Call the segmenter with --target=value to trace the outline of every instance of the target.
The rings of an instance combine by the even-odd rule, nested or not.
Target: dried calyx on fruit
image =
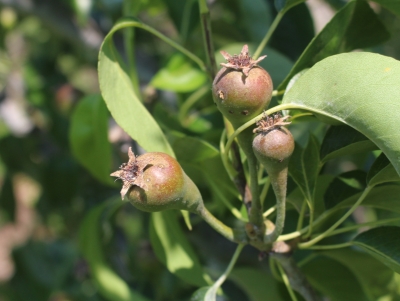
[[[129,161],[121,165],[119,170],[110,174],[124,182],[121,191],[122,200],[126,196],[131,203],[139,209],[144,211],[153,212],[170,209],[187,210],[193,212],[197,212],[198,208],[203,206],[202,197],[197,187],[185,173],[178,162],[172,157],[164,153],[158,152],[150,152],[137,157],[133,153],[131,148],[128,149]]]
[[[284,224],[288,169],[289,160],[294,150],[294,140],[290,131],[283,126],[291,123],[286,121],[290,116],[282,117],[279,113],[272,116],[264,116],[261,120],[257,122],[257,128],[253,131],[257,134],[253,141],[253,151],[258,160],[264,167],[269,175],[270,181],[276,197],[277,205],[277,218],[274,231],[266,236],[266,242],[274,242],[282,232]]]
[[[214,101],[221,112],[233,125],[236,128],[261,113],[269,104],[272,96],[273,86],[271,78],[267,71],[257,65],[262,60],[267,56],[263,56],[255,60],[250,57],[248,51],[248,46],[244,45],[240,54],[232,56],[225,51],[221,51],[221,53],[227,61],[227,63],[221,63],[222,68],[217,74],[213,82],[213,89],[212,87]]]

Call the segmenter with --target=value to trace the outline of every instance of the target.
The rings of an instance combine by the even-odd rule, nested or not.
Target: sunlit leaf
[[[374,257],[379,260],[395,272],[400,273],[400,227],[392,226],[385,226],[372,229],[362,233],[355,237],[353,241],[355,245],[360,247],[366,251]]]
[[[140,22],[133,18],[129,19],[126,18],[116,23],[104,40],[100,50],[98,70],[99,74],[99,82],[103,97],[111,114],[120,126],[147,151],[159,151],[167,153],[173,156],[173,152],[158,124],[140,101],[140,96],[134,88],[126,70],[126,67],[115,46],[113,40],[114,33],[120,29],[135,26],[144,26]]]
[[[80,100],[72,116],[69,136],[72,150],[74,155],[83,166],[88,169],[93,176],[100,181],[105,184],[113,185],[113,182],[109,175],[110,175],[112,160],[111,155],[111,146],[108,140],[108,112],[103,100],[100,95],[91,95]]]
[[[378,44],[389,38],[389,34],[381,22],[378,17],[370,7],[366,1],[350,1],[344,8],[339,11],[306,48],[284,81],[278,88],[279,90],[283,89],[294,75],[306,68],[310,67],[319,61],[329,56],[359,48],[364,48]]]
[[[202,71],[193,67],[189,61],[181,54],[177,53],[178,54],[174,54],[165,67],[160,69],[154,76],[149,84],[152,86],[159,89],[166,90],[183,93],[184,92],[190,92],[201,87],[207,80],[207,75]]]
[[[150,237],[153,249],[159,260],[164,264],[165,264],[169,271],[186,282],[199,287],[207,285],[204,272],[197,256],[192,247],[189,243],[181,229],[176,216],[176,212],[172,211],[164,211],[160,212],[152,213],[150,231]]]
[[[352,127],[363,134],[381,149],[386,155],[399,174],[400,170],[400,132],[392,129],[400,128],[400,121],[397,113],[400,91],[397,85],[400,78],[400,62],[391,58],[376,54],[359,52],[361,53],[349,53],[332,56],[318,63],[302,76],[284,97],[283,103],[294,108],[307,110],[339,121]]]

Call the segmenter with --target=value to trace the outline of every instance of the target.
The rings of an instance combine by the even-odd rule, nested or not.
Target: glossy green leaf
[[[400,185],[386,185],[384,186],[378,186],[373,188],[368,194],[362,203],[363,206],[367,206],[391,211],[400,213]],[[334,207],[335,210],[349,207],[353,205],[362,193],[358,193],[348,198]]]
[[[356,277],[347,267],[335,260],[322,256],[318,256],[304,264],[301,268],[311,285],[325,295],[329,297],[329,300],[334,301],[354,300],[361,301],[369,301]]]
[[[192,66],[188,59],[180,53],[176,53],[170,59],[165,67],[160,69],[154,76],[149,84],[152,86],[159,89],[172,91],[181,93],[194,91],[202,86],[207,80],[207,75],[202,71]]]
[[[397,112],[400,91],[398,87],[400,76],[400,62],[391,58],[376,54],[360,52],[341,54],[330,57],[318,63],[301,77],[292,88],[284,97],[283,102],[289,107],[306,110],[338,120],[356,129],[367,137],[383,151],[394,166],[397,172],[400,173],[400,132],[392,129],[398,128],[400,124]]]
[[[389,34],[381,22],[378,17],[370,7],[366,1],[360,0],[350,2],[334,16],[331,20],[313,40],[304,51],[286,78],[277,89],[282,90],[294,75],[306,68],[310,67],[319,61],[329,56],[340,53],[350,51],[354,49],[369,47],[381,43],[389,38]]]
[[[314,136],[310,135],[308,143],[304,150],[300,145],[296,143],[294,152],[289,162],[289,174],[300,188],[305,198],[308,202],[312,203],[314,198],[314,192],[318,174],[319,172],[319,147],[318,142]]]
[[[324,162],[334,158],[346,155],[350,155],[358,153],[363,152],[371,151],[377,149],[376,145],[361,133],[353,128],[346,125],[341,125],[337,126],[331,126],[328,130],[325,136],[321,146],[320,157],[321,155],[321,161]]]
[[[207,285],[204,272],[197,256],[181,229],[175,211],[163,211],[161,212],[152,213],[151,217],[150,236],[152,246],[156,255],[161,262],[166,265],[169,271],[184,281],[193,285],[201,287]]]
[[[138,293],[131,290],[126,282],[108,266],[103,253],[104,248],[101,241],[101,218],[104,211],[109,207],[118,206],[123,203],[119,199],[112,202],[107,202],[100,205],[91,210],[86,216],[82,223],[79,234],[79,244],[83,255],[90,266],[91,274],[101,295],[108,300],[113,301],[150,301]]]
[[[391,11],[399,16],[400,16],[400,2],[396,0],[372,0],[375,2],[381,5],[387,9]]]
[[[275,0],[275,6],[278,12],[279,11],[286,11],[295,6],[303,2],[305,2],[305,0]]]
[[[110,112],[119,125],[135,140],[147,151],[160,151],[173,155],[173,152],[158,124],[140,101],[140,97],[134,89],[123,61],[114,45],[113,38],[114,33],[120,29],[133,26],[145,27],[140,22],[133,18],[129,19],[126,18],[116,23],[104,40],[100,50],[98,67],[100,90]]]
[[[81,99],[75,109],[71,119],[71,125],[69,133],[69,137],[73,154],[84,167],[89,170],[92,175],[102,183],[112,185],[114,184],[110,176],[112,161],[111,146],[108,140],[108,114],[107,109],[100,95],[92,95]]]
[[[400,178],[393,166],[387,158],[383,152],[375,161],[371,167],[368,173],[367,178],[367,182],[369,186],[373,186],[387,182],[400,181]]]
[[[279,52],[271,48],[266,47],[260,55],[267,55],[267,57],[258,64],[266,70],[267,70],[273,80],[274,85],[276,85],[281,82],[282,82],[291,69],[293,65],[292,61]],[[244,44],[245,43],[234,43],[225,45],[221,50],[225,51],[232,55],[235,54],[239,54]],[[221,63],[225,62],[225,60],[218,50],[215,55],[218,66]],[[250,55],[256,51],[257,45],[249,42],[248,46]]]
[[[400,273],[400,227],[392,226],[387,226],[383,227],[380,227],[369,230],[360,234],[353,239],[354,244],[360,247],[377,259],[379,260],[391,269],[397,273]]]
[[[254,43],[258,43],[262,40],[266,33],[272,21],[272,18],[270,8],[266,1],[260,0],[246,1],[248,0],[239,0],[237,2],[240,9],[241,14],[240,21],[246,29],[248,39]]]
[[[320,253],[339,262],[348,268],[355,276],[363,289],[363,290],[370,300],[376,300],[387,293],[387,288],[393,277],[393,271],[387,267],[380,261],[363,252],[358,251],[348,248],[344,249],[325,251]]]
[[[246,268],[235,268],[230,275],[229,278],[240,288],[246,293],[250,301],[263,301],[268,300],[281,301],[285,301],[290,300],[290,296],[288,294],[286,289],[283,284],[276,281],[269,272],[265,271],[261,271],[256,269]]]

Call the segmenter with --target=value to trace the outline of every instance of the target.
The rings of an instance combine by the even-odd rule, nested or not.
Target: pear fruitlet
[[[124,183],[121,192],[122,200],[126,194],[128,199],[132,205],[141,210],[149,212],[154,212],[171,209],[183,210],[187,210],[191,212],[197,212],[198,208],[203,205],[202,197],[198,189],[191,179],[187,176],[177,161],[172,157],[165,153],[155,152],[146,153],[136,158],[130,148],[129,153],[129,162],[122,165],[119,170],[111,174],[121,179]]]
[[[272,97],[273,85],[272,80],[267,71],[257,65],[258,62],[265,58],[265,56],[261,57],[257,60],[253,60],[248,54],[248,48],[246,44],[239,55],[230,56],[227,52],[221,51],[227,62],[221,64],[223,67],[217,74],[213,82],[212,90],[214,101],[220,111],[236,128],[260,114],[269,104]]]
[[[294,148],[294,140],[292,135],[289,130],[284,127],[280,127],[278,128],[274,128],[264,133],[262,132],[255,137],[253,141],[253,150],[256,156],[259,161],[266,169],[268,173],[279,170],[283,168],[287,167],[288,161],[293,152]]]

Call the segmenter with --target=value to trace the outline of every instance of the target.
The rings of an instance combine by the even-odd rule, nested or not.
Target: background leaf
[[[333,301],[353,300],[362,301],[369,301],[355,275],[345,266],[335,260],[322,256],[317,256],[308,261],[303,266],[302,264],[301,269],[305,274],[311,285],[328,297]]]
[[[324,255],[336,260],[348,268],[355,276],[363,289],[363,290],[370,300],[376,300],[387,293],[387,287],[392,279],[393,277],[393,271],[385,266],[382,262],[373,258],[368,254],[347,248],[345,249],[333,250],[320,252]]]
[[[389,34],[381,22],[378,17],[370,7],[366,1],[350,1],[342,10],[340,10],[306,48],[286,78],[279,86],[278,90],[284,89],[292,77],[299,72],[313,65],[317,62],[332,55],[353,50],[353,49],[369,47],[381,43],[389,38]],[[366,32],[370,33],[367,35],[363,34]]]
[[[99,82],[103,97],[109,110],[116,121],[122,128],[148,152],[155,151],[163,152],[174,156],[173,152],[158,124],[140,101],[140,97],[134,89],[123,62],[113,42],[113,34],[118,30],[127,27],[133,26],[139,22],[134,19],[124,19],[116,23],[104,40],[100,50],[98,70],[99,76]]]
[[[241,289],[245,291],[250,301],[264,301],[268,298],[275,301],[282,301],[291,300],[284,285],[272,277],[272,275],[265,271],[261,271],[256,269],[246,268],[234,268],[229,277],[229,279],[233,280]]]
[[[266,1],[260,0],[246,1],[248,0],[237,0],[241,12],[241,16],[240,21],[245,28],[250,41],[257,43],[262,40],[266,33],[272,21],[271,11]]]
[[[103,253],[104,248],[101,242],[101,237],[100,233],[101,225],[101,217],[103,213],[108,207],[119,206],[123,204],[118,197],[117,200],[104,203],[91,210],[82,223],[79,234],[79,242],[81,249],[83,255],[87,261],[90,267],[92,276],[102,296],[111,301],[149,301],[148,299],[130,289],[127,283],[108,266],[105,260]]]
[[[150,231],[150,235],[151,243],[155,253],[161,262],[165,264],[169,271],[184,281],[191,284],[199,287],[207,285],[204,272],[198,258],[181,229],[176,216],[176,212],[172,211],[164,211],[152,213]]]
[[[381,153],[372,165],[368,173],[367,178],[367,182],[369,186],[373,186],[387,182],[400,181],[400,178],[393,166],[387,158],[384,153]]]
[[[190,92],[199,88],[207,81],[207,75],[202,71],[196,68],[194,68],[186,58],[186,57],[179,53],[175,53],[170,59],[165,67],[160,69],[154,76],[149,84],[155,88],[177,92],[182,93],[186,92]]]
[[[366,137],[358,131],[346,125],[341,125],[337,126],[331,126],[328,130],[325,136],[321,146],[320,154],[322,163],[331,159],[345,155],[349,155],[358,153],[362,152],[371,151],[377,149],[377,146]]]
[[[388,226],[384,227],[380,227],[369,230],[360,234],[353,239],[354,244],[360,247],[366,251],[374,257],[379,260],[395,272],[400,273],[400,227],[392,226]]]
[[[115,185],[110,176],[112,162],[111,153],[111,146],[108,140],[108,112],[103,100],[100,95],[91,95],[84,98],[78,103],[72,116],[69,136],[72,150],[74,155],[83,166],[90,171],[93,176],[104,184]]]
[[[391,58],[371,53],[347,53],[330,57],[318,63],[302,76],[284,97],[283,103],[293,105],[294,108],[299,108],[330,117],[350,126],[362,133],[382,150],[394,166],[397,172],[400,173],[400,132],[393,130],[400,125],[400,121],[397,115],[398,101],[400,94],[397,84],[400,78],[400,62]]]
[[[399,2],[395,0],[374,0],[372,1],[378,3],[381,5],[399,16],[400,16],[400,2]]]
[[[303,2],[305,2],[305,0],[275,0],[275,6],[278,11],[286,11],[295,6]]]
[[[319,170],[319,149],[318,142],[314,136],[310,135],[308,143],[305,149],[302,149],[300,145],[296,143],[295,149],[289,162],[289,174],[300,188],[305,198],[309,202],[313,202],[314,196],[315,183],[316,183]]]

